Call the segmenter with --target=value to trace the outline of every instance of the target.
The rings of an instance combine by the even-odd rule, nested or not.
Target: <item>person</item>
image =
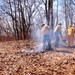
[[[47,50],[53,50],[51,47],[51,41],[49,33],[50,33],[50,26],[43,24],[41,27],[41,31],[43,35],[43,49],[46,49],[46,41],[48,43],[48,47]]]
[[[55,42],[54,47],[58,47],[59,45],[59,40],[61,35],[62,38],[61,31],[61,25],[63,24],[59,23],[55,28],[54,30],[55,38]]]
[[[74,36],[74,30],[75,30],[73,26],[72,25],[68,25],[67,33],[68,35],[68,45],[69,47],[73,46]]]

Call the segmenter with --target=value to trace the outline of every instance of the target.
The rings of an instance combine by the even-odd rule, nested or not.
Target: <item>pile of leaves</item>
[[[51,51],[37,52],[27,53],[22,51],[23,49],[28,50],[29,50],[29,51],[34,49],[34,47],[35,47],[41,43],[27,40],[19,40],[21,41],[16,41],[4,42],[0,42],[0,75],[75,75],[75,49],[73,48],[66,48],[62,47],[58,48],[52,48],[55,50]]]

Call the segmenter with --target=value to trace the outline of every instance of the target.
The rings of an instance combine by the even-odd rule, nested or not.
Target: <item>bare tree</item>
[[[43,0],[45,7],[45,11],[47,24],[50,25],[51,25],[52,29],[53,27],[53,0],[45,0],[45,3]]]
[[[5,7],[2,7],[2,9],[5,13],[6,14],[9,16],[12,21],[12,25],[14,26],[12,26],[14,31],[14,35],[16,39],[24,39],[28,38],[28,34],[29,36],[31,32],[31,28],[33,24],[33,20],[34,12],[36,15],[37,12],[36,11],[40,5],[42,3],[39,1],[32,0],[34,1],[30,0],[21,0],[23,1],[19,0],[7,0],[9,1],[5,0],[4,0],[5,6],[6,4],[6,10]]]

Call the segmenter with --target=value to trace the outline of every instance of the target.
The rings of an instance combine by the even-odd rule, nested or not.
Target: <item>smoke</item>
[[[34,49],[34,50],[39,52],[43,50],[42,48],[43,46],[42,39],[43,41],[43,36],[41,32],[41,28],[38,27],[37,29],[33,30],[32,35],[32,37],[34,41],[39,43]]]
[[[31,50],[27,49],[22,49],[22,52],[29,53],[31,53],[36,52],[34,53],[39,52],[43,52],[42,45],[43,47],[43,43],[40,43],[40,44],[36,46],[32,49]]]
[[[41,29],[39,27],[32,31],[31,36],[32,36],[34,42],[37,42],[38,44],[35,44],[34,48],[30,50],[24,49],[21,51],[26,53],[41,52],[43,51],[43,42],[42,41],[43,41],[43,35],[42,36]],[[55,44],[55,36],[54,36],[54,33],[53,30],[50,30],[51,46],[54,47],[54,44]],[[62,41],[59,42],[59,44],[62,44],[62,45],[65,44]],[[61,41],[62,39],[60,39]],[[61,37],[60,37],[61,38]]]
[[[34,30],[33,30],[31,35],[34,41],[41,42],[43,38],[43,36],[41,32],[41,29],[39,27],[37,28]]]
[[[42,46],[43,47],[42,39],[43,41],[43,36],[41,32],[41,29],[38,27],[37,29],[33,30],[31,34],[33,41],[37,43],[38,44],[35,44],[34,48],[29,50],[30,49],[23,49],[20,51],[27,53],[40,52],[44,51],[43,50]]]

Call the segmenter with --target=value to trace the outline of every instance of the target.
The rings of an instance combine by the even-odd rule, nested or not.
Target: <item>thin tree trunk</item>
[[[65,19],[66,29],[67,27],[67,17],[68,19],[67,15],[67,11],[66,0],[64,0],[65,8]]]
[[[14,0],[14,4],[15,14],[15,21],[16,33],[17,38],[19,41],[19,37],[18,26],[17,21],[17,17],[16,13],[17,13],[16,9],[16,5],[15,2],[16,4],[15,0]]]
[[[14,32],[15,32],[14,35],[16,40],[16,33],[14,21],[13,16],[12,17],[11,15],[12,20]],[[10,0],[9,0],[10,10],[10,14],[12,15],[13,13],[12,12],[12,8]]]
[[[58,7],[59,3],[58,0],[57,1],[57,19],[56,26],[58,23]]]

